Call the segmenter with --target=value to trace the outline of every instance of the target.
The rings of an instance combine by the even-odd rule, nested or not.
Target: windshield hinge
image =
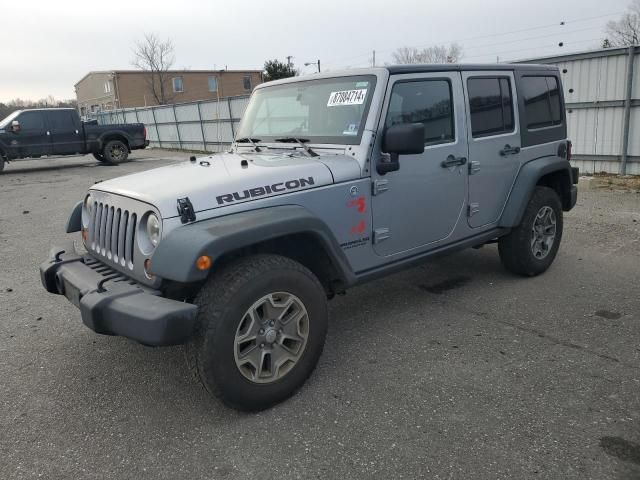
[[[185,224],[196,220],[196,216],[191,202],[188,197],[177,199],[177,209],[181,219],[181,223]]]
[[[389,228],[378,228],[373,231],[373,243],[376,244],[388,239],[391,235],[390,230]]]
[[[377,195],[383,192],[388,190],[388,180],[384,179],[377,179],[372,182],[372,195]]]

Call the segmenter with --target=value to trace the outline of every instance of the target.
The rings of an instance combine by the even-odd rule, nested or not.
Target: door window
[[[430,145],[450,142],[454,141],[455,135],[451,86],[448,80],[433,79],[435,80],[399,82],[394,85],[392,92],[385,127],[407,123],[423,123],[425,127],[425,144]]]
[[[71,131],[75,130],[75,126],[73,114],[71,111],[52,111],[48,112],[48,116],[49,126],[52,131]]]
[[[525,106],[525,115],[528,129],[542,128],[562,124],[562,111],[559,88],[557,79],[552,76],[524,76],[522,80],[523,94]]]
[[[512,94],[509,78],[503,77],[480,77],[469,79],[467,83],[473,138],[504,134],[514,131],[514,113]]]
[[[43,114],[39,112],[25,112],[21,114],[15,119],[20,123],[21,130],[38,130],[42,131],[46,128],[44,128]]]

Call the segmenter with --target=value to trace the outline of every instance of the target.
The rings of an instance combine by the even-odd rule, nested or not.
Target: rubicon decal
[[[286,192],[291,190],[295,190],[314,185],[315,183],[313,176],[307,178],[303,178],[285,181],[263,186],[221,195],[216,197],[217,203],[220,205],[262,196]]]

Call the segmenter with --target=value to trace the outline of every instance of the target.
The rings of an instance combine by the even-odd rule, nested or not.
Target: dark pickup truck
[[[117,164],[126,161],[131,150],[146,148],[149,143],[146,137],[146,129],[143,124],[99,125],[94,122],[83,122],[75,109],[55,108],[57,109],[34,109],[17,111],[0,121],[0,171],[3,170],[5,162],[22,158],[38,158],[42,156],[86,154],[90,153],[101,162]]]

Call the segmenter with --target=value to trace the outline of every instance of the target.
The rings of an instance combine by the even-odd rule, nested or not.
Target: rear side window
[[[467,84],[471,118],[472,134],[473,138],[497,135],[514,131],[514,111],[511,85],[508,77],[483,77],[481,78],[469,78]]]
[[[426,80],[397,83],[393,87],[387,116],[386,127],[398,124],[411,123],[423,123],[425,127],[425,144],[434,144],[451,142],[455,138],[452,96],[450,83],[446,80]]]
[[[562,111],[558,81],[555,76],[524,76],[522,79],[522,86],[525,108],[525,116],[528,130],[559,125],[562,123]]]
[[[49,126],[51,130],[60,131],[68,131],[75,130],[74,118],[71,111],[49,111],[48,114],[48,118]]]
[[[44,130],[44,114],[40,112],[25,112],[21,114],[15,119],[20,123],[21,129],[26,130]]]

